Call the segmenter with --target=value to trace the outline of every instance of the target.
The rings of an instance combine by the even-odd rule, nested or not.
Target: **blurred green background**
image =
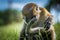
[[[35,3],[40,6],[44,8],[45,7],[54,17],[54,25],[56,33],[56,40],[60,40],[60,0],[0,0],[0,40],[19,40],[20,32],[20,31],[22,28],[24,23],[23,20],[22,11],[21,13],[23,6],[24,8],[24,5],[28,4],[26,3],[31,3],[31,2]]]

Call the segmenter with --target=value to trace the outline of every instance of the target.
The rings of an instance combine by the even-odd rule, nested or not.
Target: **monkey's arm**
[[[51,26],[49,30],[51,34],[51,40],[55,40],[56,38],[55,30],[53,26]]]
[[[50,31],[51,35],[51,40],[55,40],[55,32],[53,24],[53,16],[51,14],[50,18],[49,16],[45,23],[47,24],[45,26],[48,31]]]
[[[46,21],[45,19],[44,25],[45,23],[44,28],[46,28],[47,31],[51,26],[52,24],[53,26],[53,16],[52,15],[48,17]]]

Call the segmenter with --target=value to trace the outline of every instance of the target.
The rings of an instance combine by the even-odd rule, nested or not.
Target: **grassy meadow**
[[[56,40],[60,40],[60,23],[57,23],[53,26],[55,27],[56,35]]]
[[[0,40],[18,40],[19,38],[20,33],[19,35],[20,31],[20,30],[23,25],[22,26],[23,22],[19,23],[14,23],[1,27],[0,28]]]

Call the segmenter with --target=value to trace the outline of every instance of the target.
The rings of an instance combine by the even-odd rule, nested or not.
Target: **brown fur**
[[[42,8],[40,7],[41,12],[37,15],[36,16],[40,15],[40,18],[39,16],[38,22],[42,22],[41,23],[45,21],[47,19],[44,19],[48,17],[52,15],[44,8]],[[51,33],[51,40],[55,40],[55,30],[53,24],[52,24],[48,31],[52,32]],[[36,14],[37,14],[37,13],[36,12]],[[51,18],[51,20],[52,20],[52,19]],[[35,25],[36,25],[36,24],[35,23]]]
[[[38,16],[39,15],[39,18],[37,17],[39,21],[42,20],[42,21],[45,21],[45,18],[52,15],[45,8],[41,8],[42,7],[38,8],[38,5],[34,4],[34,3],[30,3],[26,5],[24,7],[22,11],[23,16],[25,16],[25,17],[29,17],[29,19],[31,18],[31,15],[33,17],[33,16]],[[54,35],[55,31],[53,25],[50,28],[48,31],[50,31],[51,32],[51,39],[54,40],[54,37],[55,35]],[[41,12],[36,12],[35,7],[42,11]],[[25,33],[23,33],[21,35]],[[22,31],[22,32],[24,32]],[[31,10],[30,9],[31,9]],[[29,21],[30,21],[30,20]],[[26,25],[25,25],[26,26]]]

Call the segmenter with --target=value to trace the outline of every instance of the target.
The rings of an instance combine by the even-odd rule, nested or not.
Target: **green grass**
[[[1,27],[0,28],[0,40],[18,40],[19,39],[20,31],[20,30],[23,25],[22,26],[23,22],[20,23],[14,23]]]
[[[4,26],[0,27],[0,40],[18,40],[20,35],[20,31],[23,25],[23,22],[19,23],[14,23]],[[58,24],[53,25],[55,26],[56,36],[56,40],[60,40],[60,24],[56,23]]]
[[[56,40],[60,40],[60,23],[58,23],[53,26],[55,26],[56,36]]]

